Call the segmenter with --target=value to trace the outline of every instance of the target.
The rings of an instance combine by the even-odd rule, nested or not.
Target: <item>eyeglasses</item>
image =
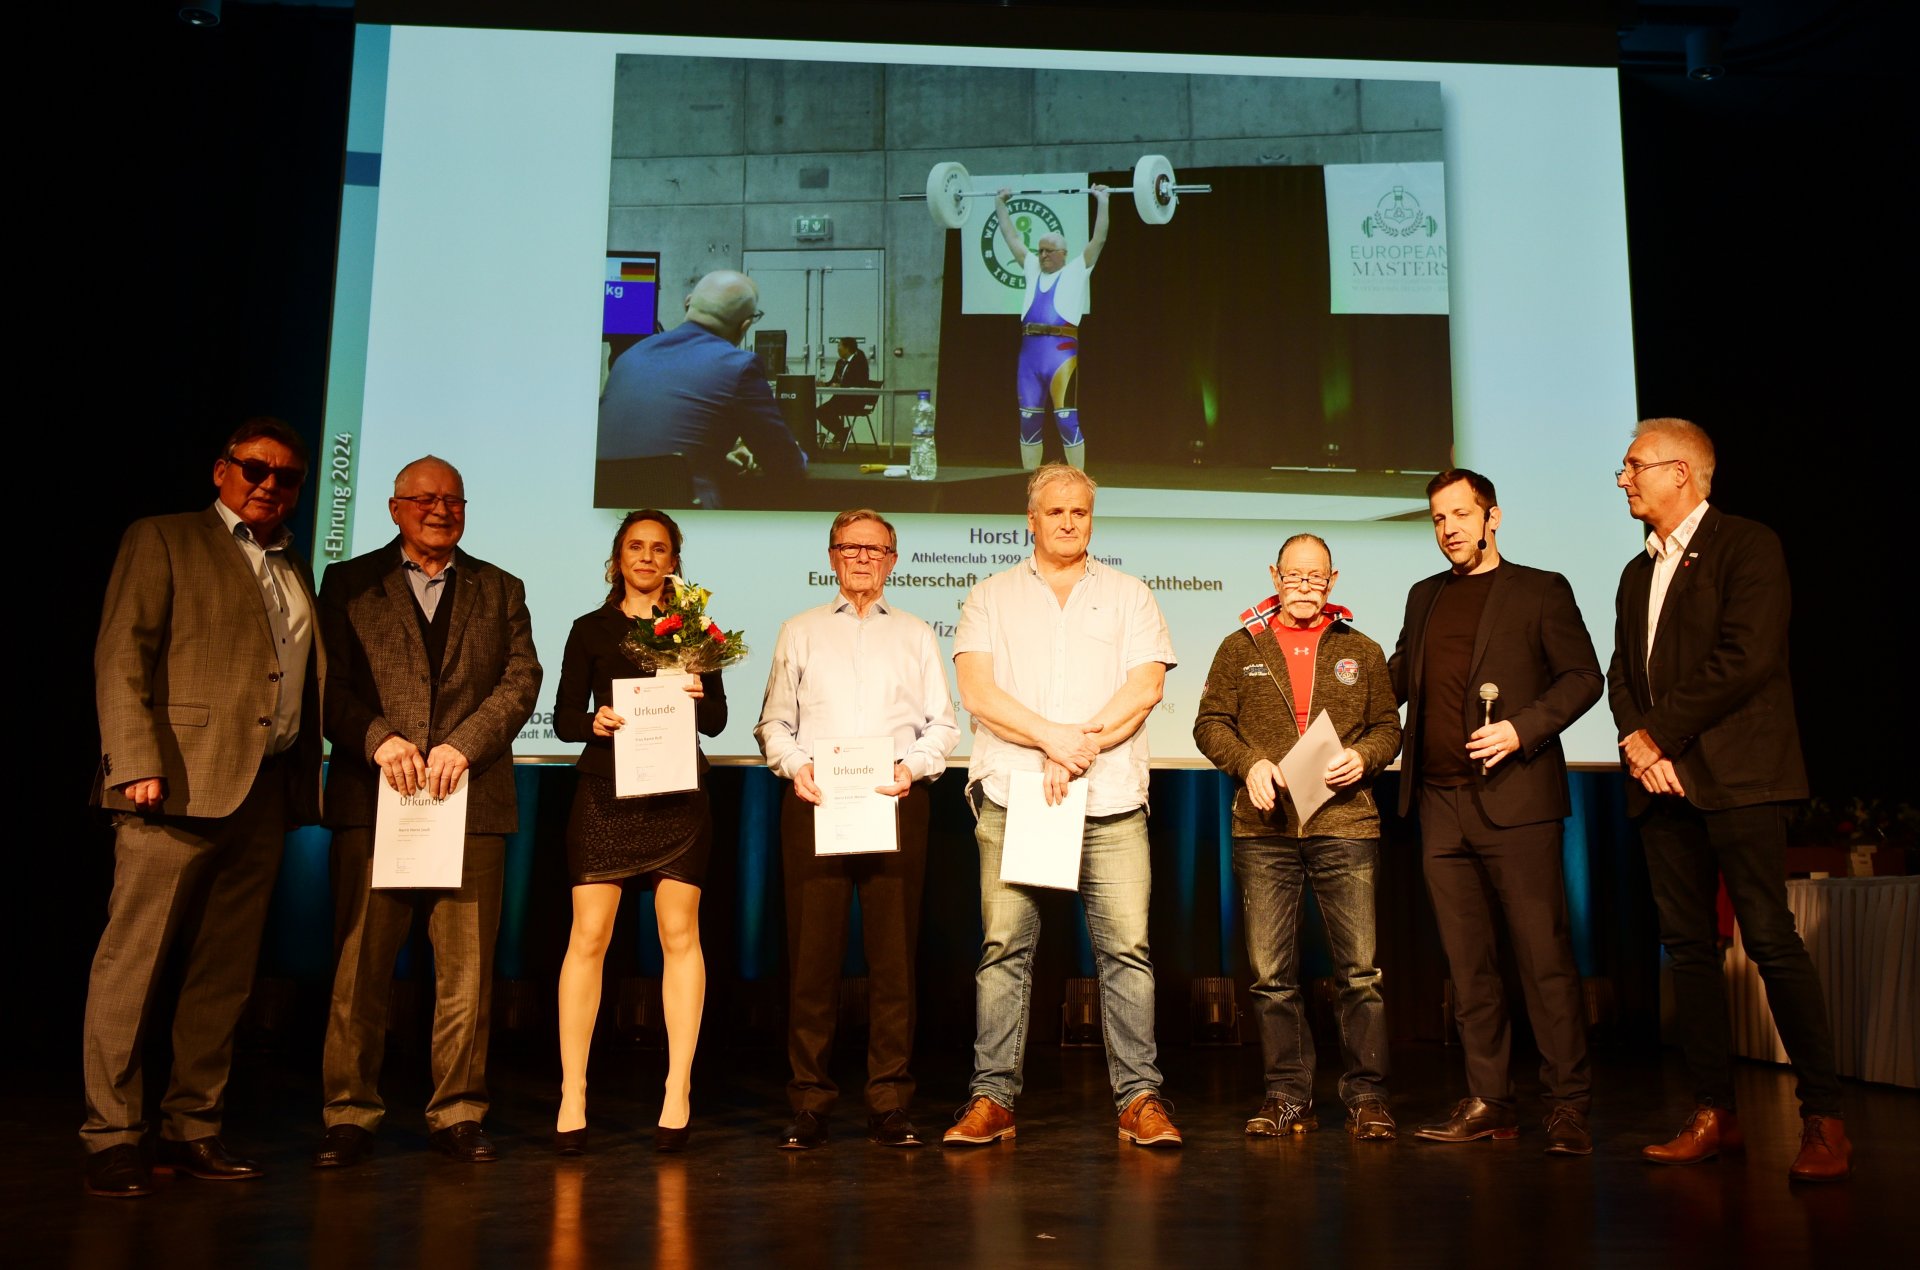
[[[1627,460],[1625,466],[1616,470],[1614,474],[1616,480],[1629,473],[1636,479],[1646,471],[1671,464],[1685,462],[1685,459],[1673,459],[1644,463],[1634,460]]]
[[[847,543],[830,544],[830,551],[843,559],[849,560],[866,557],[882,559],[895,555],[895,548],[889,546]]]
[[[1330,585],[1331,580],[1329,576],[1316,573],[1304,573],[1290,572],[1281,575],[1281,581],[1285,587],[1315,590],[1323,590]]]
[[[246,481],[255,486],[264,484],[269,476],[273,477],[278,487],[282,489],[299,489],[306,477],[305,467],[276,466],[259,459],[244,458],[228,453],[224,461],[237,467]]]
[[[462,496],[452,495],[434,495],[425,494],[413,496],[394,496],[395,501],[410,503],[424,513],[434,510],[436,506],[443,505],[450,514],[462,515],[468,500]]]

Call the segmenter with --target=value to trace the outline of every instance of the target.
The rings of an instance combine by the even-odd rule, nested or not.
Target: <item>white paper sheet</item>
[[[692,790],[698,787],[697,748],[695,733],[695,701],[685,690],[683,672],[665,672],[650,678],[629,678],[612,680],[612,707],[625,721],[613,734],[616,796],[624,798]]]
[[[1000,871],[1001,882],[1078,890],[1088,791],[1086,779],[1070,780],[1064,800],[1056,806],[1047,805],[1040,771],[1017,771],[1010,774],[1008,807]]]
[[[1327,713],[1323,708],[1301,738],[1278,764],[1298,818],[1300,831],[1305,834],[1307,824],[1315,813],[1332,797],[1335,791],[1325,784],[1325,772],[1345,749]]]
[[[815,854],[819,856],[898,851],[898,799],[876,792],[877,787],[893,784],[894,742],[890,736],[863,738],[821,739],[814,746],[814,779],[822,794],[822,802],[814,808]]]
[[[435,801],[422,789],[411,795],[401,795],[380,775],[375,776],[378,784],[371,886],[377,889],[418,888],[457,888],[462,884],[469,781],[464,772],[452,794]]]

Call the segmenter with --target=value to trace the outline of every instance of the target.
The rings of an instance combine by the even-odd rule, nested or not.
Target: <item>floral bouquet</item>
[[[620,643],[620,650],[643,670],[699,674],[721,669],[749,655],[742,631],[724,631],[706,616],[706,606],[712,592],[670,575],[669,600],[655,616],[638,618]]]

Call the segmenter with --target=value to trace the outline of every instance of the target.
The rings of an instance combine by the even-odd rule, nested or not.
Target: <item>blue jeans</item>
[[[1349,1105],[1364,1097],[1382,1096],[1388,1058],[1386,1018],[1378,986],[1381,975],[1374,963],[1376,932],[1374,882],[1379,840],[1275,837],[1233,840],[1233,868],[1242,894],[1248,956],[1255,977],[1252,989],[1265,1066],[1266,1090],[1303,1104],[1311,1103],[1316,1055],[1299,988],[1297,968],[1298,925],[1303,885],[1310,882],[1326,927],[1339,997],[1339,1025],[1344,1070],[1338,1096]]]
[[[1141,1093],[1157,1091],[1161,1083],[1154,1032],[1155,990],[1147,933],[1151,878],[1146,811],[1140,809],[1115,816],[1086,819],[1079,890],[1098,969],[1105,1050],[1117,1108],[1123,1109]],[[1004,808],[979,794],[975,837],[979,846],[983,949],[976,975],[976,1043],[971,1095],[984,1095],[1010,1110],[1021,1088],[1034,952],[1040,928],[1035,888],[1005,884],[999,880],[1006,816]]]

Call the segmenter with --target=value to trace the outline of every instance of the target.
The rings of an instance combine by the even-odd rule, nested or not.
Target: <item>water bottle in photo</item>
[[[921,390],[914,408],[909,471],[910,479],[916,481],[933,481],[937,475],[938,463],[935,432],[935,414],[929,391]]]

